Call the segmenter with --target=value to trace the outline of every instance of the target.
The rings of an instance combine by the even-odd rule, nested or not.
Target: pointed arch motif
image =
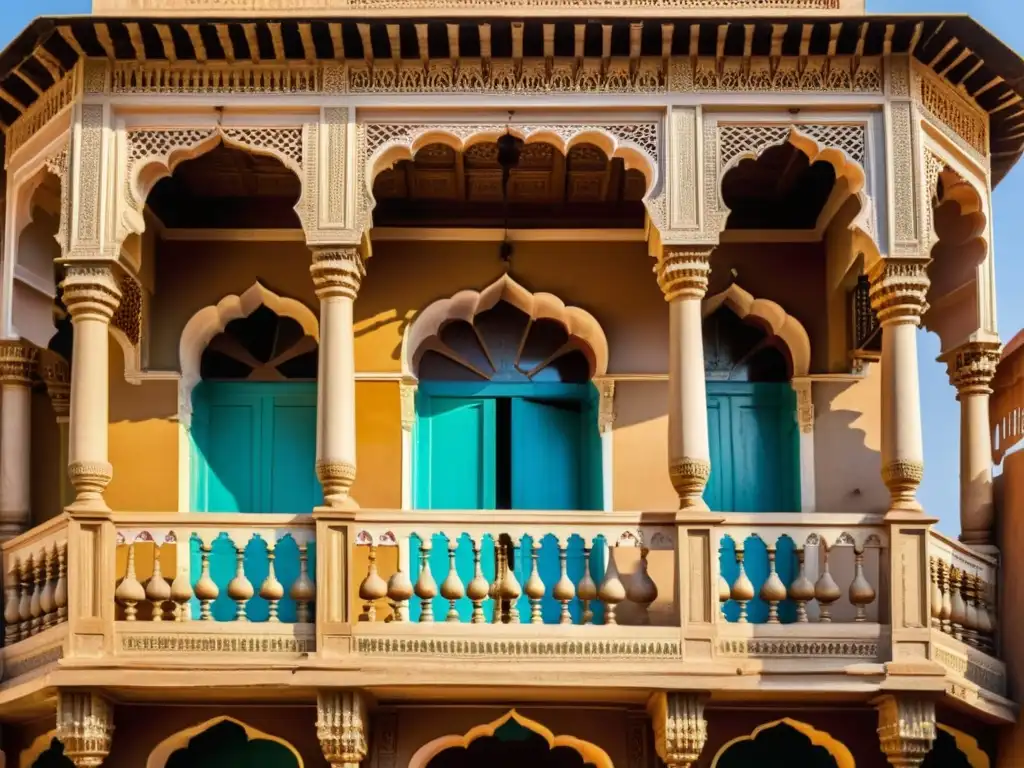
[[[187,746],[193,738],[216,726],[226,722],[236,725],[243,729],[249,741],[258,740],[264,740],[276,743],[286,748],[295,758],[299,768],[304,768],[303,760],[297,749],[285,739],[266,733],[230,716],[218,716],[205,721],[199,724],[179,731],[161,741],[148,756],[146,763],[146,768],[163,768],[175,751]]]
[[[403,377],[416,380],[419,360],[425,352],[432,350],[451,358],[453,354],[440,338],[441,332],[450,322],[463,321],[472,326],[476,316],[504,301],[526,314],[531,324],[538,320],[551,320],[562,324],[569,337],[569,343],[575,341],[584,345],[590,352],[587,356],[591,366],[591,378],[605,374],[608,366],[608,342],[603,330],[598,322],[591,314],[580,308],[567,305],[555,295],[541,292],[533,294],[506,274],[481,291],[469,290],[460,291],[449,298],[435,301],[420,312],[406,329],[403,339],[401,356]]]
[[[705,299],[702,304],[702,316],[708,317],[724,305],[741,319],[749,321],[752,319],[773,337],[779,339],[788,350],[791,362],[793,378],[807,376],[810,368],[811,352],[809,337],[800,321],[788,314],[782,306],[772,300],[758,299],[734,282],[726,290]]]
[[[964,756],[973,768],[990,768],[991,764],[990,758],[981,748],[977,739],[959,730],[937,722],[936,727],[953,737],[957,748]]]
[[[257,281],[240,295],[230,295],[223,298],[215,305],[211,305],[197,311],[186,324],[180,337],[179,352],[181,375],[179,382],[179,417],[187,427],[191,421],[191,393],[199,382],[202,354],[211,340],[225,329],[232,320],[247,317],[259,307],[264,306],[281,316],[295,319],[306,333],[319,343],[319,327],[316,315],[303,303],[295,299],[280,296]]]
[[[440,737],[426,743],[415,752],[410,760],[408,768],[427,768],[431,760],[445,750],[454,747],[468,748],[474,741],[482,738],[493,737],[500,727],[511,721],[542,737],[548,743],[550,750],[559,747],[567,747],[576,751],[586,763],[591,763],[597,768],[614,768],[610,757],[604,750],[592,743],[570,735],[557,735],[541,724],[523,716],[512,708],[508,713],[489,723],[476,726],[461,735],[453,734]],[[147,766],[147,768],[162,768],[159,766]]]
[[[851,752],[844,744],[833,737],[827,732],[819,730],[808,724],[788,717],[784,717],[758,726],[749,734],[732,739],[721,747],[715,755],[710,764],[711,768],[718,768],[721,759],[731,747],[742,742],[753,741],[762,733],[780,725],[787,725],[805,736],[811,741],[812,745],[825,748],[834,759],[838,768],[855,768],[855,762]]]

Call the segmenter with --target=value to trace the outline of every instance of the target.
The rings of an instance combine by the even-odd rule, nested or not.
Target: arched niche
[[[506,357],[497,350],[490,350],[482,319],[503,304],[513,308],[525,316],[514,353],[506,356],[528,380],[538,371],[570,353],[580,353],[586,358],[586,380],[605,374],[608,366],[608,342],[603,330],[595,318],[583,309],[566,305],[560,298],[548,293],[532,293],[507,275],[503,276],[481,291],[465,290],[431,304],[421,311],[407,328],[403,338],[401,357],[404,376],[410,379],[418,378],[420,362],[427,353],[435,353],[452,361],[485,380],[492,379],[499,373],[497,364],[500,357]],[[555,325],[562,329],[561,341],[554,348],[546,349],[540,358],[520,366],[530,352],[531,331],[546,324]],[[457,324],[474,337],[481,353],[470,359],[453,346],[453,340],[445,338],[446,329],[453,328]]]
[[[454,734],[440,737],[425,744],[416,751],[409,762],[409,768],[427,768],[446,751],[469,751],[476,742],[501,736],[502,729],[507,729],[511,738],[522,738],[524,731],[533,735],[551,751],[565,749],[573,750],[579,758],[579,764],[596,768],[613,768],[613,764],[607,753],[595,744],[570,735],[556,735],[542,724],[525,717],[513,709],[501,717],[487,724],[479,725],[460,735]]]
[[[722,746],[711,761],[711,768],[739,768],[751,765],[765,766],[776,765],[763,762],[766,756],[778,759],[778,766],[793,765],[802,768],[855,768],[855,762],[851,752],[845,745],[826,732],[817,729],[806,723],[787,717],[760,725],[749,734],[733,739]]]
[[[194,314],[185,325],[179,343],[179,357],[181,368],[181,376],[179,382],[179,416],[185,425],[190,424],[192,392],[202,377],[203,354],[212,339],[225,330],[231,321],[249,316],[260,307],[264,306],[279,316],[293,318],[307,335],[319,344],[319,328],[316,316],[306,305],[295,299],[280,296],[257,281],[240,295],[231,295],[223,298],[216,304],[205,307]]]
[[[243,758],[243,764],[258,765],[262,768],[303,768],[304,764],[301,755],[291,743],[279,737],[266,733],[232,717],[219,716],[175,733],[159,743],[147,758],[146,768],[212,768],[218,764],[218,750],[227,750],[230,755]]]
[[[39,346],[45,346],[53,330],[53,305],[58,293],[56,260],[62,257],[61,244],[63,235],[61,231],[62,183],[60,176],[51,164],[42,166],[15,191],[14,230],[11,234],[14,249],[13,290],[11,296],[13,333]]]

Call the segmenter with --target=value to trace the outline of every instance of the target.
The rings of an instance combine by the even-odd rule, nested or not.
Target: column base
[[[109,508],[102,494],[112,478],[112,465],[108,462],[79,461],[70,463],[68,467],[68,473],[70,480],[76,491],[76,498],[66,509],[73,511],[89,511],[110,512]]]
[[[902,459],[897,459],[882,466],[882,478],[891,495],[890,510],[923,512],[923,507],[916,498],[916,492],[923,478],[924,465],[921,461]]]
[[[672,461],[669,470],[671,482],[679,497],[680,503],[679,510],[689,513],[696,513],[709,512],[709,508],[703,498],[703,493],[710,477],[711,469],[710,461],[706,459],[681,458]]]
[[[31,527],[29,522],[0,521],[0,544],[1,544],[22,534]],[[0,518],[6,517],[4,513],[0,512]]]
[[[336,510],[347,510],[358,509],[360,505],[349,495],[356,476],[356,466],[350,462],[338,460],[318,460],[316,464],[316,473],[322,487],[324,500],[323,507]]]

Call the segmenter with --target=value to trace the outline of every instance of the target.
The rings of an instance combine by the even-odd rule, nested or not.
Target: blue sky
[[[958,534],[958,473],[959,408],[943,365],[935,361],[939,349],[937,336],[922,332],[919,337],[926,471],[920,497],[928,513],[941,519],[940,527],[948,533]],[[1024,302],[1019,301],[1012,287],[1024,284],[1024,262],[1014,245],[1024,242],[1024,217],[1020,212],[1024,206],[1024,167],[1018,167],[995,190],[995,248],[997,256],[997,303],[1001,336],[1007,342],[1024,324]],[[1024,8],[1018,0],[868,0],[869,10],[878,13],[968,13],[989,29],[997,32],[1007,44],[1019,52],[1024,51]],[[0,19],[0,46],[4,45],[37,15],[83,13],[89,11],[90,0],[6,0]]]

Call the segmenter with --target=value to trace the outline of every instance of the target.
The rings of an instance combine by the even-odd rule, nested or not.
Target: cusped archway
[[[162,740],[147,758],[146,768],[222,768],[227,765],[257,765],[263,768],[304,768],[302,757],[293,745],[283,739],[261,731],[231,717],[220,716],[180,731]]]
[[[755,765],[759,768],[788,768],[793,765],[802,768],[855,768],[855,762],[850,749],[830,734],[803,722],[788,717],[760,725],[747,735],[736,738],[724,745],[712,759],[711,768],[747,768]]]

